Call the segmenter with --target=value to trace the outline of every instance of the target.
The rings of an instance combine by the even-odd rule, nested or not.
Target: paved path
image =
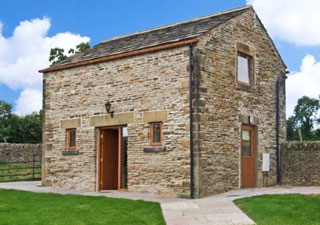
[[[32,181],[30,182],[16,182],[0,183],[0,188],[9,189],[21,190],[34,192],[45,193],[49,193],[70,194],[90,196],[103,196],[115,198],[122,198],[136,200],[141,200],[157,202],[161,203],[182,201],[181,199],[175,198],[169,198],[158,195],[145,193],[127,192],[112,191],[96,192],[88,192],[71,189],[64,189],[48,187],[41,186],[41,181]]]
[[[252,220],[237,207],[233,202],[233,200],[240,198],[258,195],[269,194],[288,194],[292,193],[311,194],[320,194],[320,187],[283,187],[275,186],[277,187],[261,188],[243,189],[231,191],[221,194],[199,199],[176,202],[169,202],[161,204],[164,216],[168,225],[234,225],[238,224],[240,225],[255,224]]]
[[[142,200],[159,202],[161,206],[167,225],[233,225],[237,224],[241,225],[254,224],[254,222],[239,209],[233,202],[234,199],[265,194],[288,194],[292,193],[311,194],[320,194],[320,187],[276,187],[264,188],[244,189],[232,191],[200,199],[191,200],[187,200],[176,198],[169,198],[157,195],[151,194],[128,192],[109,191],[105,193],[90,192],[86,192],[74,190],[68,190],[49,187],[41,187],[39,182],[13,182],[11,183],[0,183],[0,188],[22,190],[36,192],[68,194],[74,194],[96,196],[103,196],[117,198],[124,198],[136,200]]]

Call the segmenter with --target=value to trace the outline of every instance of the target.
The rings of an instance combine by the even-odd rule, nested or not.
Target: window
[[[238,53],[237,60],[237,80],[239,84],[245,85],[247,86],[251,86],[252,80],[252,57],[248,55],[242,53]]]
[[[162,145],[162,124],[161,122],[158,122],[154,123],[150,123],[150,137],[151,143],[149,143],[153,146],[158,146]]]
[[[242,130],[242,155],[245,156],[251,156],[251,131],[249,130]]]
[[[75,150],[76,148],[76,129],[67,129],[67,150]]]

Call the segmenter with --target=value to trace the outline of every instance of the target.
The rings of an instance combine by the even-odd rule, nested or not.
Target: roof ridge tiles
[[[162,26],[145,30],[137,32],[131,33],[125,35],[119,36],[101,41],[101,42],[97,45],[102,44],[112,41],[128,37],[142,34],[171,27],[197,21],[214,17],[223,15],[224,14],[228,14],[234,12],[240,11],[245,9],[252,8],[252,5],[245,5],[247,6],[238,7],[233,9],[221,11],[220,12],[207,15],[178,22]]]

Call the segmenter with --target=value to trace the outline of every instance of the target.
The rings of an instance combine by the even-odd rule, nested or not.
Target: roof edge
[[[132,56],[140,55],[153,52],[182,46],[198,42],[198,39],[189,39],[191,40],[187,40],[170,43],[146,48],[118,54],[103,57],[84,61],[76,62],[74,63],[57,66],[49,67],[45,69],[40,70],[37,72],[43,73],[52,72],[67,69],[94,64],[97,63],[109,61],[113,60],[127,57]]]
[[[267,36],[270,41],[273,48],[276,54],[279,58],[281,62],[285,68],[286,70],[287,68],[287,66],[284,61],[273,40],[268,32],[268,31],[264,25],[256,12],[252,6],[252,9],[254,13],[256,18],[259,22],[260,23],[262,28],[265,32]]]
[[[113,41],[119,39],[145,33],[151,32],[153,31],[162,29],[175,26],[178,25],[196,21],[212,17],[220,16],[221,15],[230,13],[243,10],[246,9],[253,8],[252,5],[244,5],[246,6],[238,7],[233,9],[221,11],[217,13],[211,14],[204,16],[191,19],[182,21],[180,22],[174,23],[167,25],[162,26],[141,31],[128,34],[121,36],[116,37],[109,39],[104,40],[99,43],[101,44],[106,43],[110,41]]]

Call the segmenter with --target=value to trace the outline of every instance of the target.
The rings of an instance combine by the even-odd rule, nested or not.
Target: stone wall
[[[201,197],[241,187],[241,162],[240,143],[241,125],[248,123],[247,119],[249,115],[254,118],[253,125],[255,125],[256,141],[256,187],[264,186],[262,171],[262,153],[270,153],[270,171],[268,175],[268,185],[276,185],[276,83],[278,76],[285,75],[285,67],[278,55],[263,26],[257,18],[253,10],[249,10],[203,36],[195,47],[194,54],[194,61],[200,63],[199,68],[194,72],[196,89],[195,94],[195,141],[195,186],[196,196]],[[254,84],[252,88],[245,88],[237,83],[236,73],[237,69],[237,52],[242,46],[246,46],[245,51],[253,57],[254,64],[253,75]],[[280,92],[280,142],[285,139],[285,88],[282,84]]]
[[[185,46],[172,49],[96,64],[44,74],[45,84],[45,112],[43,184],[57,187],[79,189],[90,191],[96,191],[97,183],[97,143],[99,127],[117,125],[128,125],[128,191],[152,192],[170,196],[185,195],[189,194],[190,186],[189,115],[188,104],[189,58],[185,51],[189,48]],[[151,153],[143,150],[150,145],[149,121],[153,116],[155,120],[163,119],[163,144],[166,148],[165,152]],[[77,155],[64,155],[63,153],[66,149],[66,129],[71,126],[77,129]],[[106,112],[105,106],[106,100],[110,101],[115,112],[114,118],[110,119]],[[165,114],[162,119],[161,114]]]
[[[4,143],[0,143],[0,161],[3,162],[14,162],[21,161],[19,162],[28,161],[32,161],[33,159],[33,155],[37,155],[36,161],[37,160],[41,159],[42,151],[42,144],[24,144]]]
[[[284,142],[281,147],[281,184],[286,185],[297,186],[301,186],[320,185],[320,142]]]

